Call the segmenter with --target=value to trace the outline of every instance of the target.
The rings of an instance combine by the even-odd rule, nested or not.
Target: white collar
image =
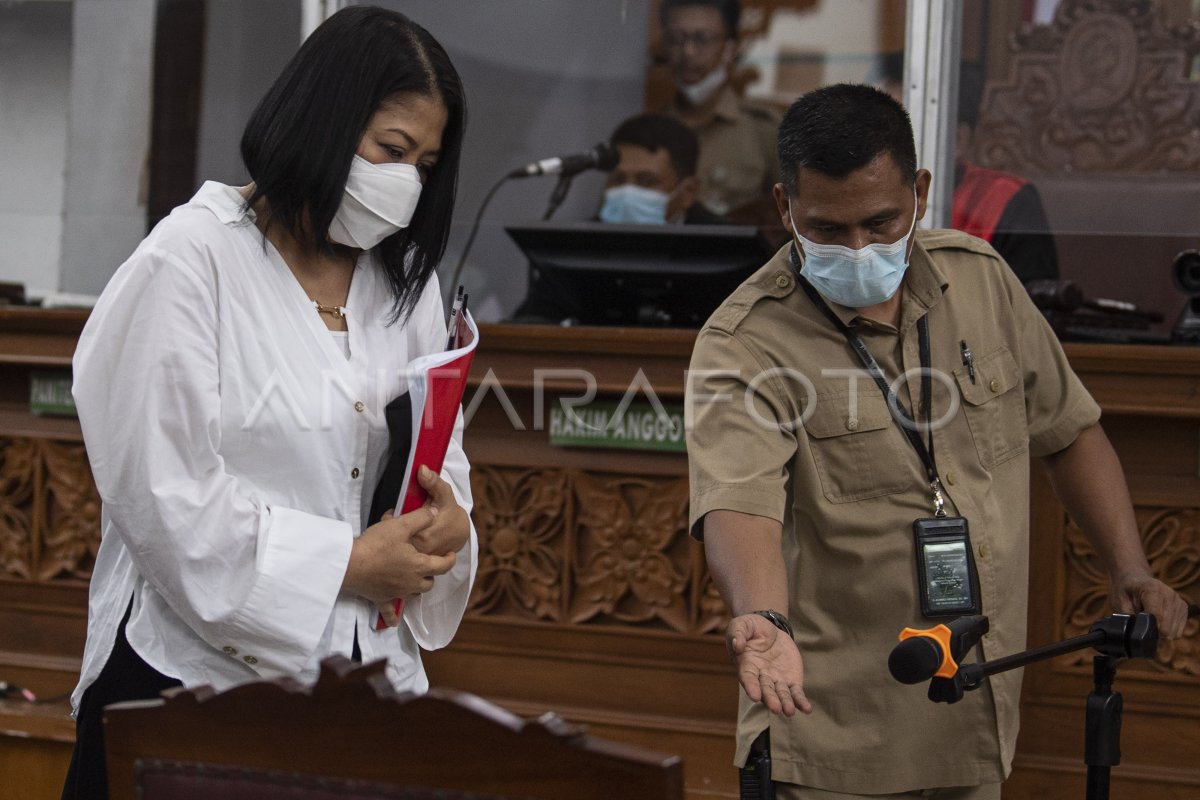
[[[255,217],[254,212],[246,206],[245,198],[237,188],[214,181],[206,181],[190,201],[209,210],[224,224],[253,224]]]

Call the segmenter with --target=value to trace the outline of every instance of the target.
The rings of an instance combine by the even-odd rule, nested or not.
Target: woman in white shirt
[[[445,347],[446,327],[435,271],[448,237],[465,121],[463,88],[446,52],[425,30],[399,13],[353,5],[332,16],[309,37],[257,107],[242,137],[242,154],[253,183],[240,189],[210,182],[156,227],[109,282],[82,335],[74,360],[74,393],[93,473],[103,502],[102,539],[90,587],[88,639],[76,692],[77,744],[63,797],[107,797],[100,710],[110,702],[152,697],[171,685],[210,685],[219,690],[244,682],[286,676],[313,681],[321,659],[335,652],[363,660],[388,659],[388,676],[399,690],[424,691],[428,685],[418,651],[448,644],[464,611],[478,559],[460,417],[440,476],[423,470],[430,503],[409,514],[370,519],[374,486],[390,453],[385,408],[406,392],[404,366],[413,358]],[[392,597],[406,599],[401,617],[392,612]],[[390,625],[376,631],[377,609]]]

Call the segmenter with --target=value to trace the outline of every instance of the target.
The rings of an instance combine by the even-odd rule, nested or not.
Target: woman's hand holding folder
[[[451,486],[430,469],[422,465],[417,478],[428,494],[424,508],[431,508],[436,514],[433,524],[418,530],[410,540],[419,552],[431,555],[448,555],[456,553],[466,544],[470,536],[470,525],[467,513],[458,503]]]
[[[427,467],[421,467],[417,479],[429,495],[424,505],[412,512],[396,517],[392,508],[384,512],[379,523],[368,528],[356,542],[343,586],[375,604],[387,627],[394,627],[400,621],[392,599],[408,597],[430,591],[436,577],[449,571],[456,562],[456,553],[466,544],[470,534],[468,514],[458,504],[450,485]],[[360,559],[370,559],[371,563],[363,564]],[[370,536],[370,542],[361,545]]]

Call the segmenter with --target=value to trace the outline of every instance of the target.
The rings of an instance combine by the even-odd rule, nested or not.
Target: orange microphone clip
[[[919,636],[933,639],[941,645],[942,661],[934,677],[953,679],[957,673],[959,666],[952,657],[952,650],[950,641],[952,633],[946,625],[941,624],[928,629],[903,628],[898,637],[899,641],[903,641],[913,637]]]

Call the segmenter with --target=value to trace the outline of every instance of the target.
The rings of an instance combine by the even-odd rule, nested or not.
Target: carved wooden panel
[[[976,133],[977,159],[984,165],[1026,175],[1057,175],[1087,173],[1186,173],[1200,169],[1200,84],[1189,79],[1192,63],[1200,49],[1200,23],[1170,26],[1163,23],[1150,0],[1062,0],[1051,25],[1031,26],[1013,35],[1011,71],[1007,79],[988,84]]]
[[[35,581],[73,580],[86,581],[90,576],[100,539],[100,503],[83,446],[79,444],[29,438],[0,438],[0,576]]]
[[[33,517],[36,458],[35,446],[31,440],[0,440],[0,575],[28,579],[33,575]]]
[[[1185,596],[1200,596],[1200,508],[1138,508],[1142,542],[1151,567],[1158,577]],[[1064,555],[1067,575],[1067,594],[1063,609],[1066,636],[1075,636],[1087,632],[1093,622],[1109,613],[1107,598],[1107,575],[1095,552],[1079,528],[1072,524],[1066,527]],[[1137,659],[1127,669],[1190,676],[1200,675],[1200,643],[1195,635],[1200,621],[1193,619],[1188,622],[1187,636],[1174,641],[1161,640],[1156,660]],[[1093,651],[1085,650],[1063,656],[1059,662],[1061,666],[1090,665]]]
[[[471,475],[476,506],[473,514],[480,537],[480,562],[468,613],[475,617],[506,617],[554,623],[627,626],[689,634],[721,633],[729,617],[704,567],[701,547],[687,535],[688,481],[678,477],[614,475],[571,470],[474,465]]]

